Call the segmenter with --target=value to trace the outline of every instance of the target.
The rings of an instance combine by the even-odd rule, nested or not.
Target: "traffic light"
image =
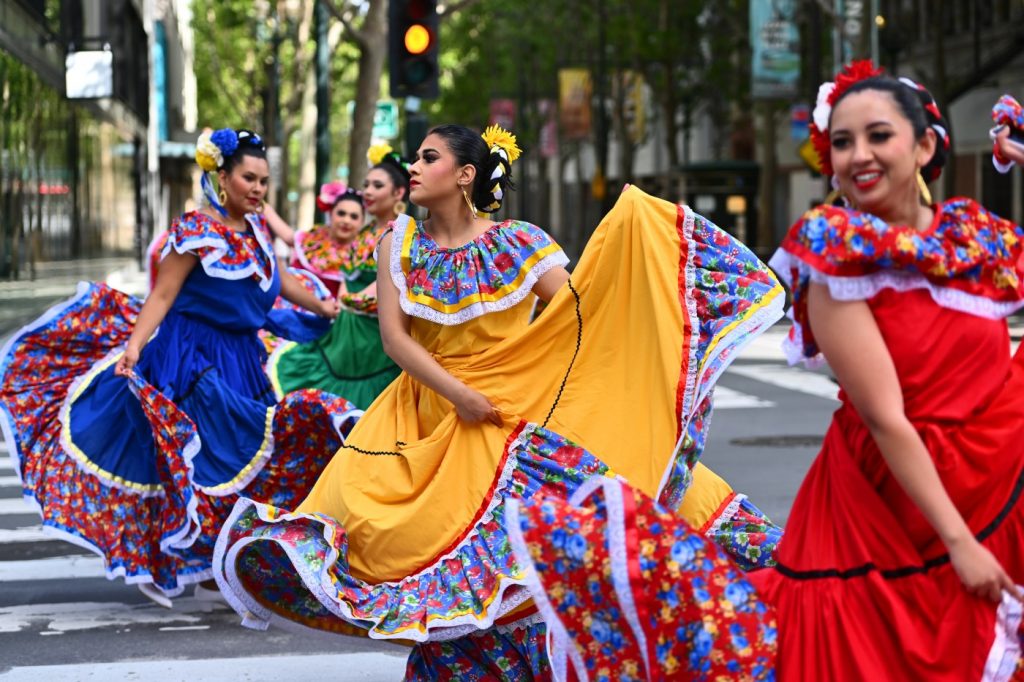
[[[438,27],[437,0],[390,0],[388,41],[389,45],[389,69],[390,93],[393,98],[406,97],[433,98],[438,96]]]

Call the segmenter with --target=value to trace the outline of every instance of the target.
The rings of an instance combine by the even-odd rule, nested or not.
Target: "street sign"
[[[397,104],[391,101],[378,101],[376,105],[372,133],[372,139],[393,139],[399,136],[399,110]],[[348,117],[350,122],[354,114],[355,103],[351,100],[347,106]]]

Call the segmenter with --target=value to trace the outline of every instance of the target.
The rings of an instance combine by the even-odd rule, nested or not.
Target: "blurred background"
[[[0,280],[34,280],[50,265],[116,256],[139,260],[150,238],[196,200],[198,170],[192,159],[195,139],[204,127],[245,127],[262,133],[270,149],[273,204],[298,228],[315,222],[314,196],[319,183],[338,178],[361,187],[369,145],[384,141],[409,154],[432,124],[452,121],[478,128],[497,122],[515,133],[525,153],[513,170],[517,188],[502,213],[543,225],[575,256],[626,181],[673,201],[685,201],[767,257],[791,223],[828,191],[807,136],[817,86],[849,59],[872,57],[892,72],[924,82],[950,119],[954,147],[951,163],[933,191],[937,200],[961,193],[976,198],[998,214],[1024,221],[1024,182],[1020,169],[999,176],[990,164],[989,109],[1002,92],[1024,96],[1024,0],[454,0],[1,0],[0,5]]]

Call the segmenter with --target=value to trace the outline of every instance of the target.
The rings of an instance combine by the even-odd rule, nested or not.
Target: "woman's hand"
[[[334,298],[320,301],[317,312],[320,315],[332,319],[336,318],[340,312],[341,306],[340,302]]]
[[[966,536],[963,541],[952,543],[948,548],[952,565],[964,586],[971,594],[997,602],[1001,600],[1003,590],[1007,591],[1019,601],[1024,601],[1019,590],[990,551],[979,543],[974,537]]]
[[[1000,132],[996,135],[996,144],[1002,157],[1007,160],[1024,167],[1024,146],[1010,141],[1010,129],[1004,126]]]
[[[130,377],[134,375],[134,368],[137,364],[139,359],[140,350],[129,344],[115,366],[115,376]]]
[[[455,407],[459,418],[468,423],[473,424],[488,421],[497,426],[502,426],[502,420],[496,409],[484,395],[466,386],[455,402]]]

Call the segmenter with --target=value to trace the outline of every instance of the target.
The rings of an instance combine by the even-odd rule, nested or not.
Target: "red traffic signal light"
[[[390,93],[392,97],[409,97],[432,98],[438,96],[438,27],[437,0],[389,0],[389,69]]]

